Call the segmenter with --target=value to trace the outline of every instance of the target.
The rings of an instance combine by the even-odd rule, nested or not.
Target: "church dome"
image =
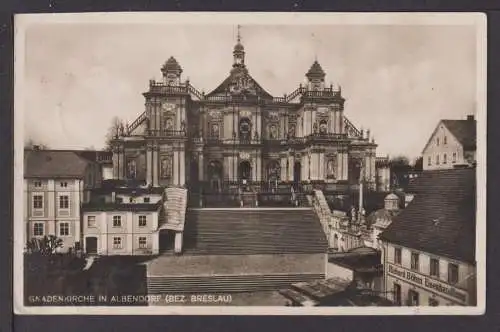
[[[244,47],[239,41],[235,46],[234,48],[234,52],[242,52],[244,51]]]

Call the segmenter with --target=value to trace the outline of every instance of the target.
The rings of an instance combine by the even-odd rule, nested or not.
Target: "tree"
[[[397,156],[393,158],[390,160],[391,166],[395,167],[408,166],[410,165],[410,163],[409,159],[405,156],[404,156],[400,155],[402,156]]]
[[[124,130],[124,124],[123,120],[116,116],[112,118],[112,120],[106,136],[105,150],[110,151],[112,147],[112,141],[118,137],[120,133],[120,132]]]
[[[423,169],[423,157],[418,157],[415,161],[414,165],[413,166],[414,170],[417,171],[422,171]]]
[[[26,247],[28,253],[36,253],[44,255],[48,255],[55,254],[58,248],[61,248],[63,245],[63,240],[53,235],[49,235],[42,238],[32,238],[27,244],[27,249]]]

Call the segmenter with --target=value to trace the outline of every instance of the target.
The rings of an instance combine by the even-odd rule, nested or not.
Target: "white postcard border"
[[[486,15],[481,13],[218,13],[212,12],[199,13],[127,13],[33,14],[15,15],[14,96],[14,258],[13,270],[14,274],[13,305],[16,314],[68,315],[193,315],[412,315],[416,314],[429,315],[477,315],[485,313],[486,298],[486,128]],[[472,307],[290,307],[243,306],[239,307],[225,306],[210,306],[118,307],[100,306],[84,307],[80,306],[38,307],[24,306],[23,277],[24,222],[23,191],[23,169],[24,105],[23,94],[25,38],[25,31],[33,24],[55,24],[97,23],[118,24],[181,24],[186,25],[221,24],[234,25],[238,24],[281,25],[319,25],[323,24],[342,25],[475,25],[477,33],[477,134],[477,158],[477,207],[476,230],[477,292],[477,306]]]

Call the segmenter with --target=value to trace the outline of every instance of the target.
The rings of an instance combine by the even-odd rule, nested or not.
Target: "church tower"
[[[244,68],[245,66],[244,59],[245,61],[245,53],[244,48],[241,42],[240,27],[240,25],[238,25],[237,39],[237,43],[234,48],[233,53],[233,68]]]

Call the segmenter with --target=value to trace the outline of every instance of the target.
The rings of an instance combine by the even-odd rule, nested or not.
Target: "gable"
[[[215,89],[207,95],[208,97],[223,94],[221,95],[226,95],[228,93],[238,93],[255,95],[265,99],[271,99],[274,97],[263,89],[253,77],[245,70],[235,70]]]
[[[444,120],[441,120],[435,128],[422,151],[422,155],[426,154],[430,149],[437,146],[437,138],[440,137],[440,142],[439,147],[444,143],[443,139],[445,135],[447,139],[447,145],[451,146],[454,145],[462,145],[461,143],[449,129],[444,123]]]

